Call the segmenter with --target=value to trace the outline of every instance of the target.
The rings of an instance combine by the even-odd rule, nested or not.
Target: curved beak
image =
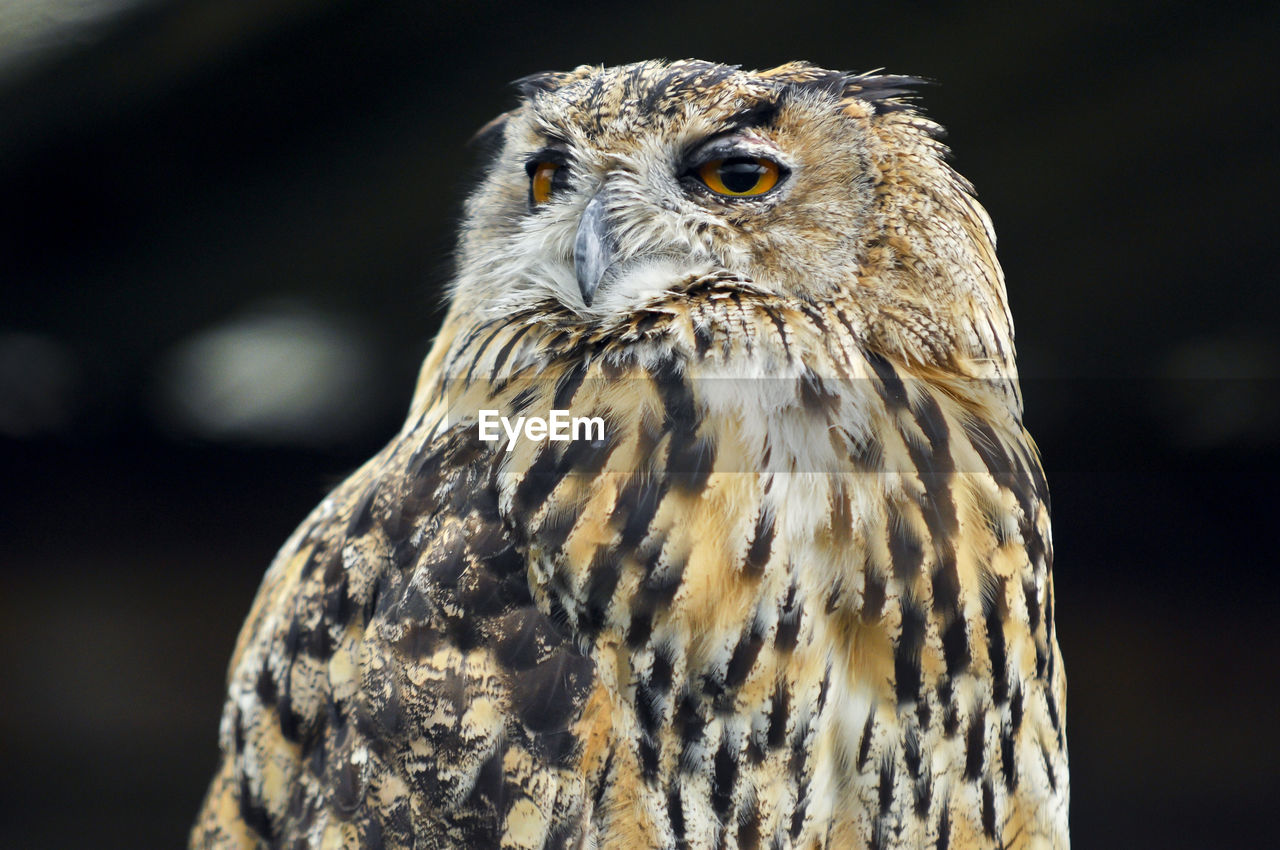
[[[615,248],[606,217],[605,193],[602,189],[592,197],[584,210],[577,229],[574,248],[574,261],[577,280],[585,305],[590,306],[603,276],[613,261]]]

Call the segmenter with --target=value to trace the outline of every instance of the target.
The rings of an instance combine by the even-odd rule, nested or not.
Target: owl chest
[[[599,742],[584,755],[583,772],[600,807],[592,819],[601,836],[643,833],[654,846],[750,846],[749,835],[782,835],[804,847],[803,837],[821,835],[855,795],[847,768],[877,692],[850,670],[862,636],[831,611],[861,586],[863,503],[873,500],[849,474],[711,474],[697,494],[670,485],[661,498],[618,493],[616,500],[653,512],[644,536],[623,548],[625,531],[589,546],[574,539],[596,525],[576,524],[559,551],[544,553],[537,599],[576,629],[582,649],[596,661],[597,682],[579,727],[584,740]],[[574,570],[578,546],[592,551],[581,571]]]

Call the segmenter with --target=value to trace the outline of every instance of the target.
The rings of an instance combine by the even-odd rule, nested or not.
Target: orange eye
[[[531,196],[534,204],[541,204],[550,200],[553,192],[553,181],[557,172],[561,166],[556,162],[544,161],[536,164],[531,173]]]
[[[773,161],[760,157],[732,157],[708,161],[697,169],[697,176],[707,187],[718,194],[730,197],[752,197],[762,195],[776,186],[781,176],[780,166]]]

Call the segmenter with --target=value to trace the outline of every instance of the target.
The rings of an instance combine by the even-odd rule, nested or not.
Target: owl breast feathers
[[[989,219],[946,160],[939,129],[909,102],[913,78],[841,74],[797,62],[759,73],[688,60],[543,74],[521,81],[521,104],[485,129],[498,148],[465,213],[450,312],[426,361],[405,426],[389,445],[327,498],[289,539],[267,573],[234,652],[221,728],[221,762],[192,836],[192,847],[591,848],[1067,848],[1068,775],[1064,672],[1055,635],[1047,490],[1035,448],[1022,425],[1010,316]]]

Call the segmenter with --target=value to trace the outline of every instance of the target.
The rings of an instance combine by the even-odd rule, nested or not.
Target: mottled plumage
[[[650,63],[540,75],[522,82],[522,104],[493,124],[499,150],[466,210],[450,313],[425,364],[406,425],[388,446],[324,501],[286,544],[268,573],[235,650],[221,736],[223,759],[192,837],[192,847],[763,848],[1068,847],[1064,674],[1054,630],[1048,497],[1036,451],[1021,423],[1011,324],[989,219],[945,159],[938,128],[907,101],[911,78],[845,75],[797,63],[757,74],[703,62]],[[604,439],[484,441],[478,425],[482,410],[543,417],[556,408],[605,420]],[[730,198],[699,182],[706,161],[741,163],[748,176],[774,163],[777,188]]]

